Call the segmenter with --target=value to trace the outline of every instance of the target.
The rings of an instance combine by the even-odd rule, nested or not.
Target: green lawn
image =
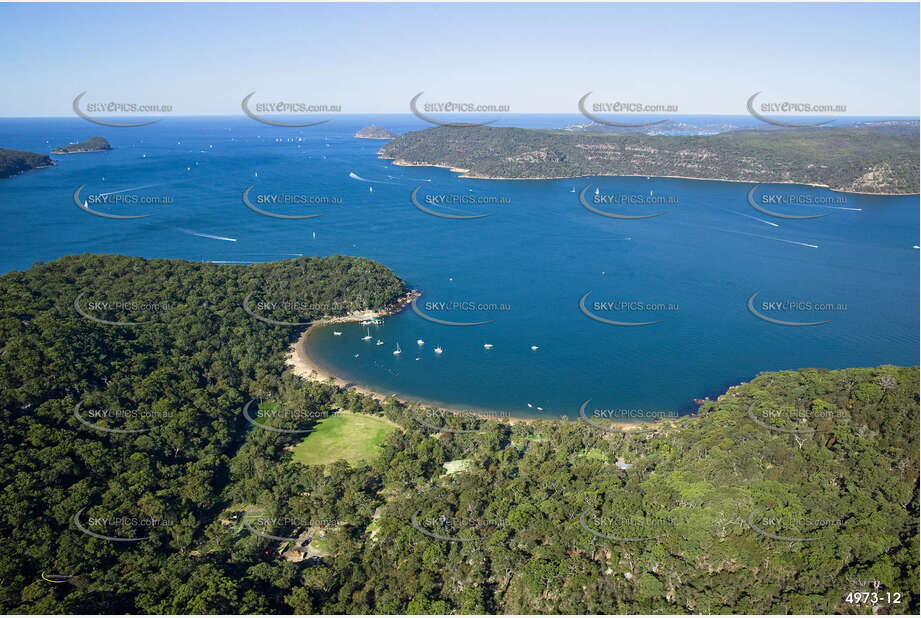
[[[388,434],[397,429],[397,425],[385,419],[371,416],[346,412],[340,412],[318,422],[315,430],[296,446],[292,451],[293,461],[308,465],[319,465],[332,463],[338,460],[344,460],[351,464],[361,463],[377,456],[380,451],[380,446],[386,438]]]

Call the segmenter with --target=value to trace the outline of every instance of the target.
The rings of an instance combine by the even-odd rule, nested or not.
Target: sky
[[[592,101],[619,101],[678,106],[679,114],[745,114],[747,97],[760,90],[765,100],[847,105],[847,116],[919,116],[919,4],[910,4],[410,4],[125,4],[0,4],[0,54],[4,87],[0,91],[0,117],[71,116],[74,96],[87,90],[87,100],[173,105],[174,115],[239,114],[241,98],[256,90],[255,100],[341,105],[343,113],[408,113],[410,98],[425,90],[423,101],[452,101],[509,106],[512,113],[578,113],[577,100],[592,90]]]

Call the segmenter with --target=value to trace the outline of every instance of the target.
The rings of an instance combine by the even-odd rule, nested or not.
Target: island
[[[105,138],[98,136],[94,136],[82,142],[76,143],[71,143],[65,146],[58,147],[52,150],[52,154],[74,154],[83,153],[102,152],[112,150],[111,146]]]
[[[354,137],[364,139],[379,139],[388,140],[397,137],[397,135],[391,131],[382,127],[372,124],[361,129],[357,132]]]
[[[902,195],[919,193],[919,135],[904,135],[864,125],[839,128],[805,128],[767,131],[743,130],[710,135],[678,136],[603,133],[479,126],[475,127],[434,127],[401,135],[381,148],[378,155],[399,165],[416,165],[444,167],[463,172],[466,177],[490,179],[541,179],[589,176],[637,176],[668,177],[760,183],[795,183],[820,186],[843,192]]]
[[[0,178],[6,178],[34,169],[53,166],[53,162],[48,155],[26,151],[13,150],[0,148]]]

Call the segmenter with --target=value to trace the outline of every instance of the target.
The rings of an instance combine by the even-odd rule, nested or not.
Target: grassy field
[[[292,450],[293,461],[308,465],[319,465],[332,463],[338,460],[344,460],[351,464],[361,463],[377,456],[381,445],[389,433],[399,427],[395,424],[383,418],[345,412],[340,412],[317,423],[315,430]]]

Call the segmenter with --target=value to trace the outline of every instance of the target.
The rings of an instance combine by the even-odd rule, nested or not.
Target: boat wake
[[[373,180],[362,177],[358,175],[353,172],[349,172],[349,177],[356,180],[369,183],[382,184],[389,184],[398,185],[402,183],[396,182],[392,182],[380,180]]]
[[[233,238],[226,237],[197,232],[183,228],[177,228],[182,232],[194,236],[226,241],[231,242],[237,242],[237,239]]]

